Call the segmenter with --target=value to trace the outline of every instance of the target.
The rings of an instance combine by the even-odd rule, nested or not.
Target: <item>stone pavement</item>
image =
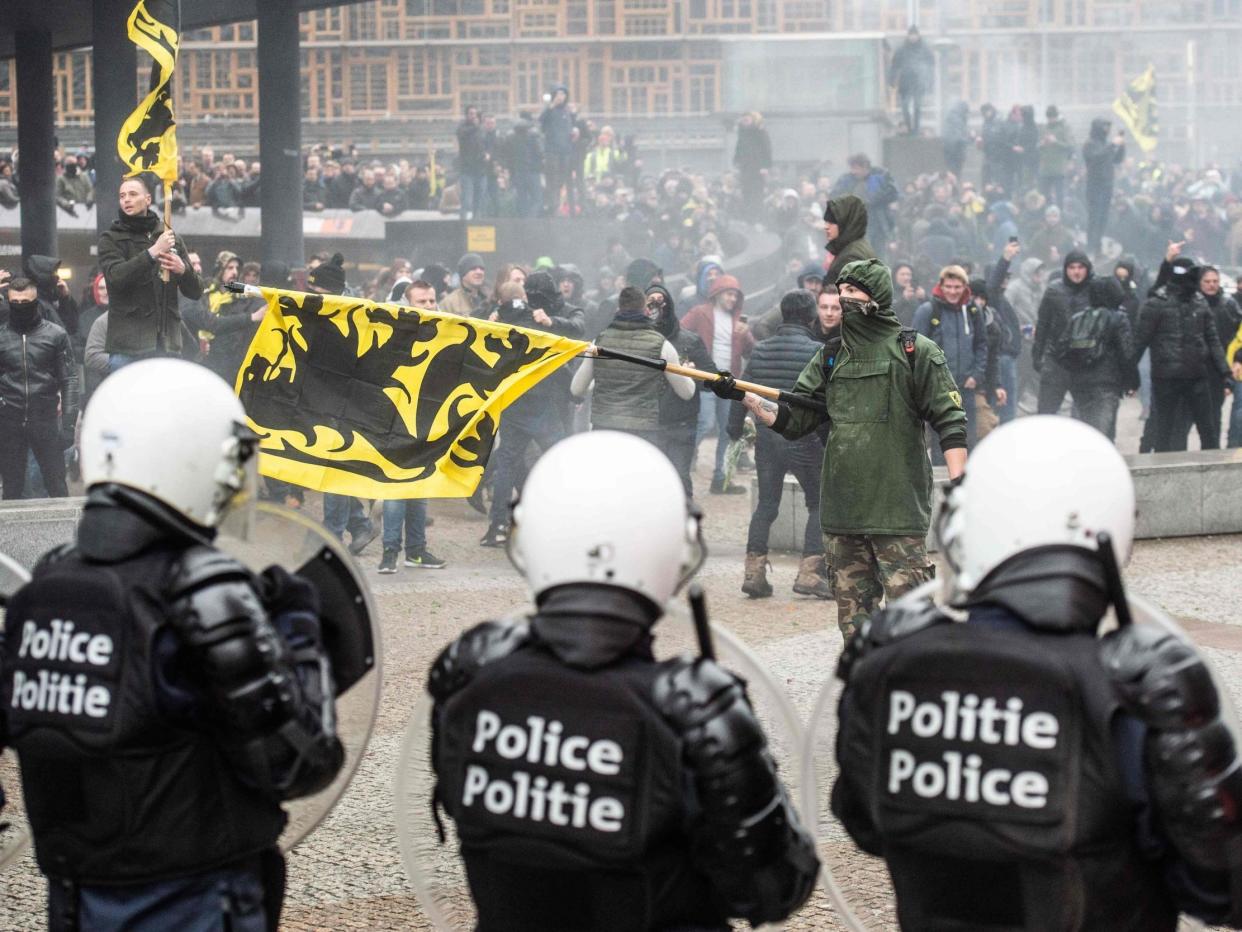
[[[434,654],[467,625],[511,611],[525,602],[524,586],[502,552],[476,546],[487,524],[461,502],[438,502],[430,508],[436,524],[428,531],[431,549],[450,563],[443,571],[403,569],[395,576],[377,576],[379,545],[375,541],[361,559],[380,603],[385,644],[385,681],[375,733],[348,793],[324,824],[291,855],[283,930],[418,930],[430,928],[404,875],[394,822],[393,778],[409,719]],[[704,497],[710,558],[701,574],[713,618],[743,639],[770,667],[804,722],[832,671],[839,648],[833,604],[791,595],[797,564],[795,557],[773,558],[776,597],[760,602],[748,601],[739,591],[748,507],[745,497]],[[1207,651],[1237,701],[1242,701],[1242,537],[1217,537],[1145,542],[1138,545],[1126,575],[1134,589],[1168,608]],[[884,872],[876,862],[859,854],[839,832],[829,832],[820,847],[850,891],[850,902],[870,915],[876,928],[892,928]],[[41,927],[43,884],[29,857],[0,878],[0,932],[27,932]],[[797,930],[840,928],[825,895],[819,891],[806,909],[785,926]],[[657,630],[662,651],[691,648],[689,622],[669,618]],[[779,736],[773,739],[783,772],[798,791],[801,781],[793,748]],[[441,851],[439,865],[446,884],[455,876],[451,852]],[[761,713],[769,723],[777,722],[777,709],[760,698]],[[411,816],[428,826],[426,810],[414,801]],[[827,785],[820,785],[818,810],[825,808]],[[56,529],[44,527],[40,539],[57,536]]]

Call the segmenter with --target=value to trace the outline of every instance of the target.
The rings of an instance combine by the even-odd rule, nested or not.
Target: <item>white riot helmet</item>
[[[1093,427],[1066,417],[1049,415],[1020,418],[991,432],[969,456],[962,482],[949,490],[937,522],[937,536],[951,572],[947,585],[950,603],[960,603],[998,566],[1016,554],[1044,546],[1069,545],[1095,551],[1100,532],[1110,533],[1118,566],[1128,562],[1135,528],[1135,494],[1129,469],[1111,441]]]
[[[214,527],[219,523],[223,510],[244,490],[252,494],[257,483],[254,468],[255,436],[246,425],[244,408],[225,380],[195,363],[174,359],[152,359],[129,364],[108,377],[95,392],[83,416],[81,439],[82,476],[87,487],[110,483],[147,493],[201,527]]]
[[[698,515],[691,508],[675,468],[655,446],[633,435],[612,431],[594,431],[573,436],[558,443],[536,462],[512,511],[509,554],[516,567],[525,575],[533,598],[557,586],[574,583],[589,583],[613,586],[640,593],[661,608],[701,565],[703,554]]]

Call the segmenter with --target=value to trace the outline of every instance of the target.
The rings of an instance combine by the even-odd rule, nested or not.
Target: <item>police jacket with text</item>
[[[804,838],[794,816],[753,844],[751,859],[724,865],[710,857],[721,848],[713,807],[691,761],[694,737],[680,733],[667,705],[668,684],[692,668],[690,660],[654,661],[647,627],[626,622],[632,595],[595,587],[567,587],[545,602],[529,624],[485,623],[466,633],[442,653],[432,670],[429,689],[435,699],[433,754],[438,801],[455,822],[481,932],[566,932],[589,929],[599,932],[688,929],[723,931],[754,876],[764,877],[755,908],[760,921],[783,918],[806,901],[819,867],[808,839],[806,857],[787,869],[788,852],[801,850]],[[785,815],[783,791],[759,804],[748,795],[749,771],[732,801],[733,810],[757,805],[765,814]],[[728,744],[734,719],[726,713],[708,731]],[[754,713],[732,706],[748,721]],[[594,589],[583,600],[575,589]],[[758,735],[758,723],[741,731]]]
[[[1097,656],[1094,634],[1073,631],[1037,632],[1005,607],[986,605],[972,608],[968,624],[953,623],[943,615],[908,632],[883,633],[888,619],[877,617],[878,640],[853,666],[841,698],[838,755],[841,776],[832,790],[832,809],[861,849],[887,859],[903,929],[1110,930],[1173,930],[1178,911],[1165,885],[1164,864],[1138,828],[1147,810],[1140,739],[1125,740],[1127,722]]]
[[[259,788],[222,745],[229,738],[213,730],[201,681],[169,628],[163,584],[187,548],[186,541],[119,505],[95,500],[93,492],[79,529],[77,546],[52,551],[35,569],[32,580],[9,601],[0,653],[0,746],[13,746],[20,760],[24,796],[40,869],[49,876],[88,885],[151,883],[224,866],[274,846],[286,820],[279,799]]]

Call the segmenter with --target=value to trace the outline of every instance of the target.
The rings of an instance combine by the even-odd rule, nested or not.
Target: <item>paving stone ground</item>
[[[385,645],[383,690],[374,734],[347,794],[321,827],[291,854],[283,930],[421,930],[431,928],[403,871],[394,821],[393,780],[410,716],[421,691],[427,667],[439,648],[472,623],[507,612],[525,602],[524,585],[501,551],[482,549],[476,545],[486,526],[483,518],[458,501],[433,503],[430,548],[450,562],[444,571],[402,569],[396,576],[377,576],[378,540],[361,559],[379,600]],[[701,574],[713,618],[736,634],[768,665],[804,722],[833,668],[839,648],[834,604],[795,596],[790,591],[797,566],[796,555],[773,555],[775,598],[759,602],[747,600],[739,591],[748,507],[745,496],[704,496],[710,557]],[[1138,544],[1126,575],[1133,589],[1168,608],[1207,651],[1237,702],[1242,696],[1242,536],[1143,542]],[[822,851],[855,905],[878,928],[892,928],[884,871],[878,863],[859,854],[838,831],[825,824]],[[43,884],[29,856],[0,878],[0,932],[24,932],[42,927]],[[825,894],[821,892],[785,928],[800,930],[841,928]],[[420,842],[437,858],[442,885],[450,884],[456,873],[450,851],[434,848],[426,809],[416,798],[408,807],[413,821],[427,828]],[[689,622],[668,618],[657,630],[662,651],[690,648]],[[778,736],[774,740],[783,770],[798,794],[803,785],[792,743]],[[756,688],[763,717],[774,726],[779,712]],[[832,770],[820,760],[819,777],[824,782]],[[826,782],[814,808],[825,809]]]

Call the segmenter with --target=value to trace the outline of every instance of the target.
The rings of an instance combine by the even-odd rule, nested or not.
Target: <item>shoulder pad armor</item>
[[[443,702],[470,683],[480,668],[515,653],[530,642],[530,631],[527,623],[511,620],[483,622],[463,634],[441,652],[434,663],[429,674],[426,688],[436,702]]]
[[[846,644],[840,656],[837,669],[837,677],[847,683],[853,667],[872,650],[889,645],[935,625],[953,623],[952,618],[939,606],[929,599],[917,601],[900,601],[883,609],[864,622],[858,631]]]
[[[75,544],[65,543],[54,548],[43,554],[36,563],[32,574],[37,574],[73,555],[76,550]]]
[[[1182,728],[1215,718],[1220,713],[1219,698],[1209,671],[1195,647],[1172,633],[1152,626],[1131,624],[1125,628],[1111,632],[1099,642],[1099,657],[1111,681],[1118,698],[1130,713],[1152,728],[1164,730]]]

